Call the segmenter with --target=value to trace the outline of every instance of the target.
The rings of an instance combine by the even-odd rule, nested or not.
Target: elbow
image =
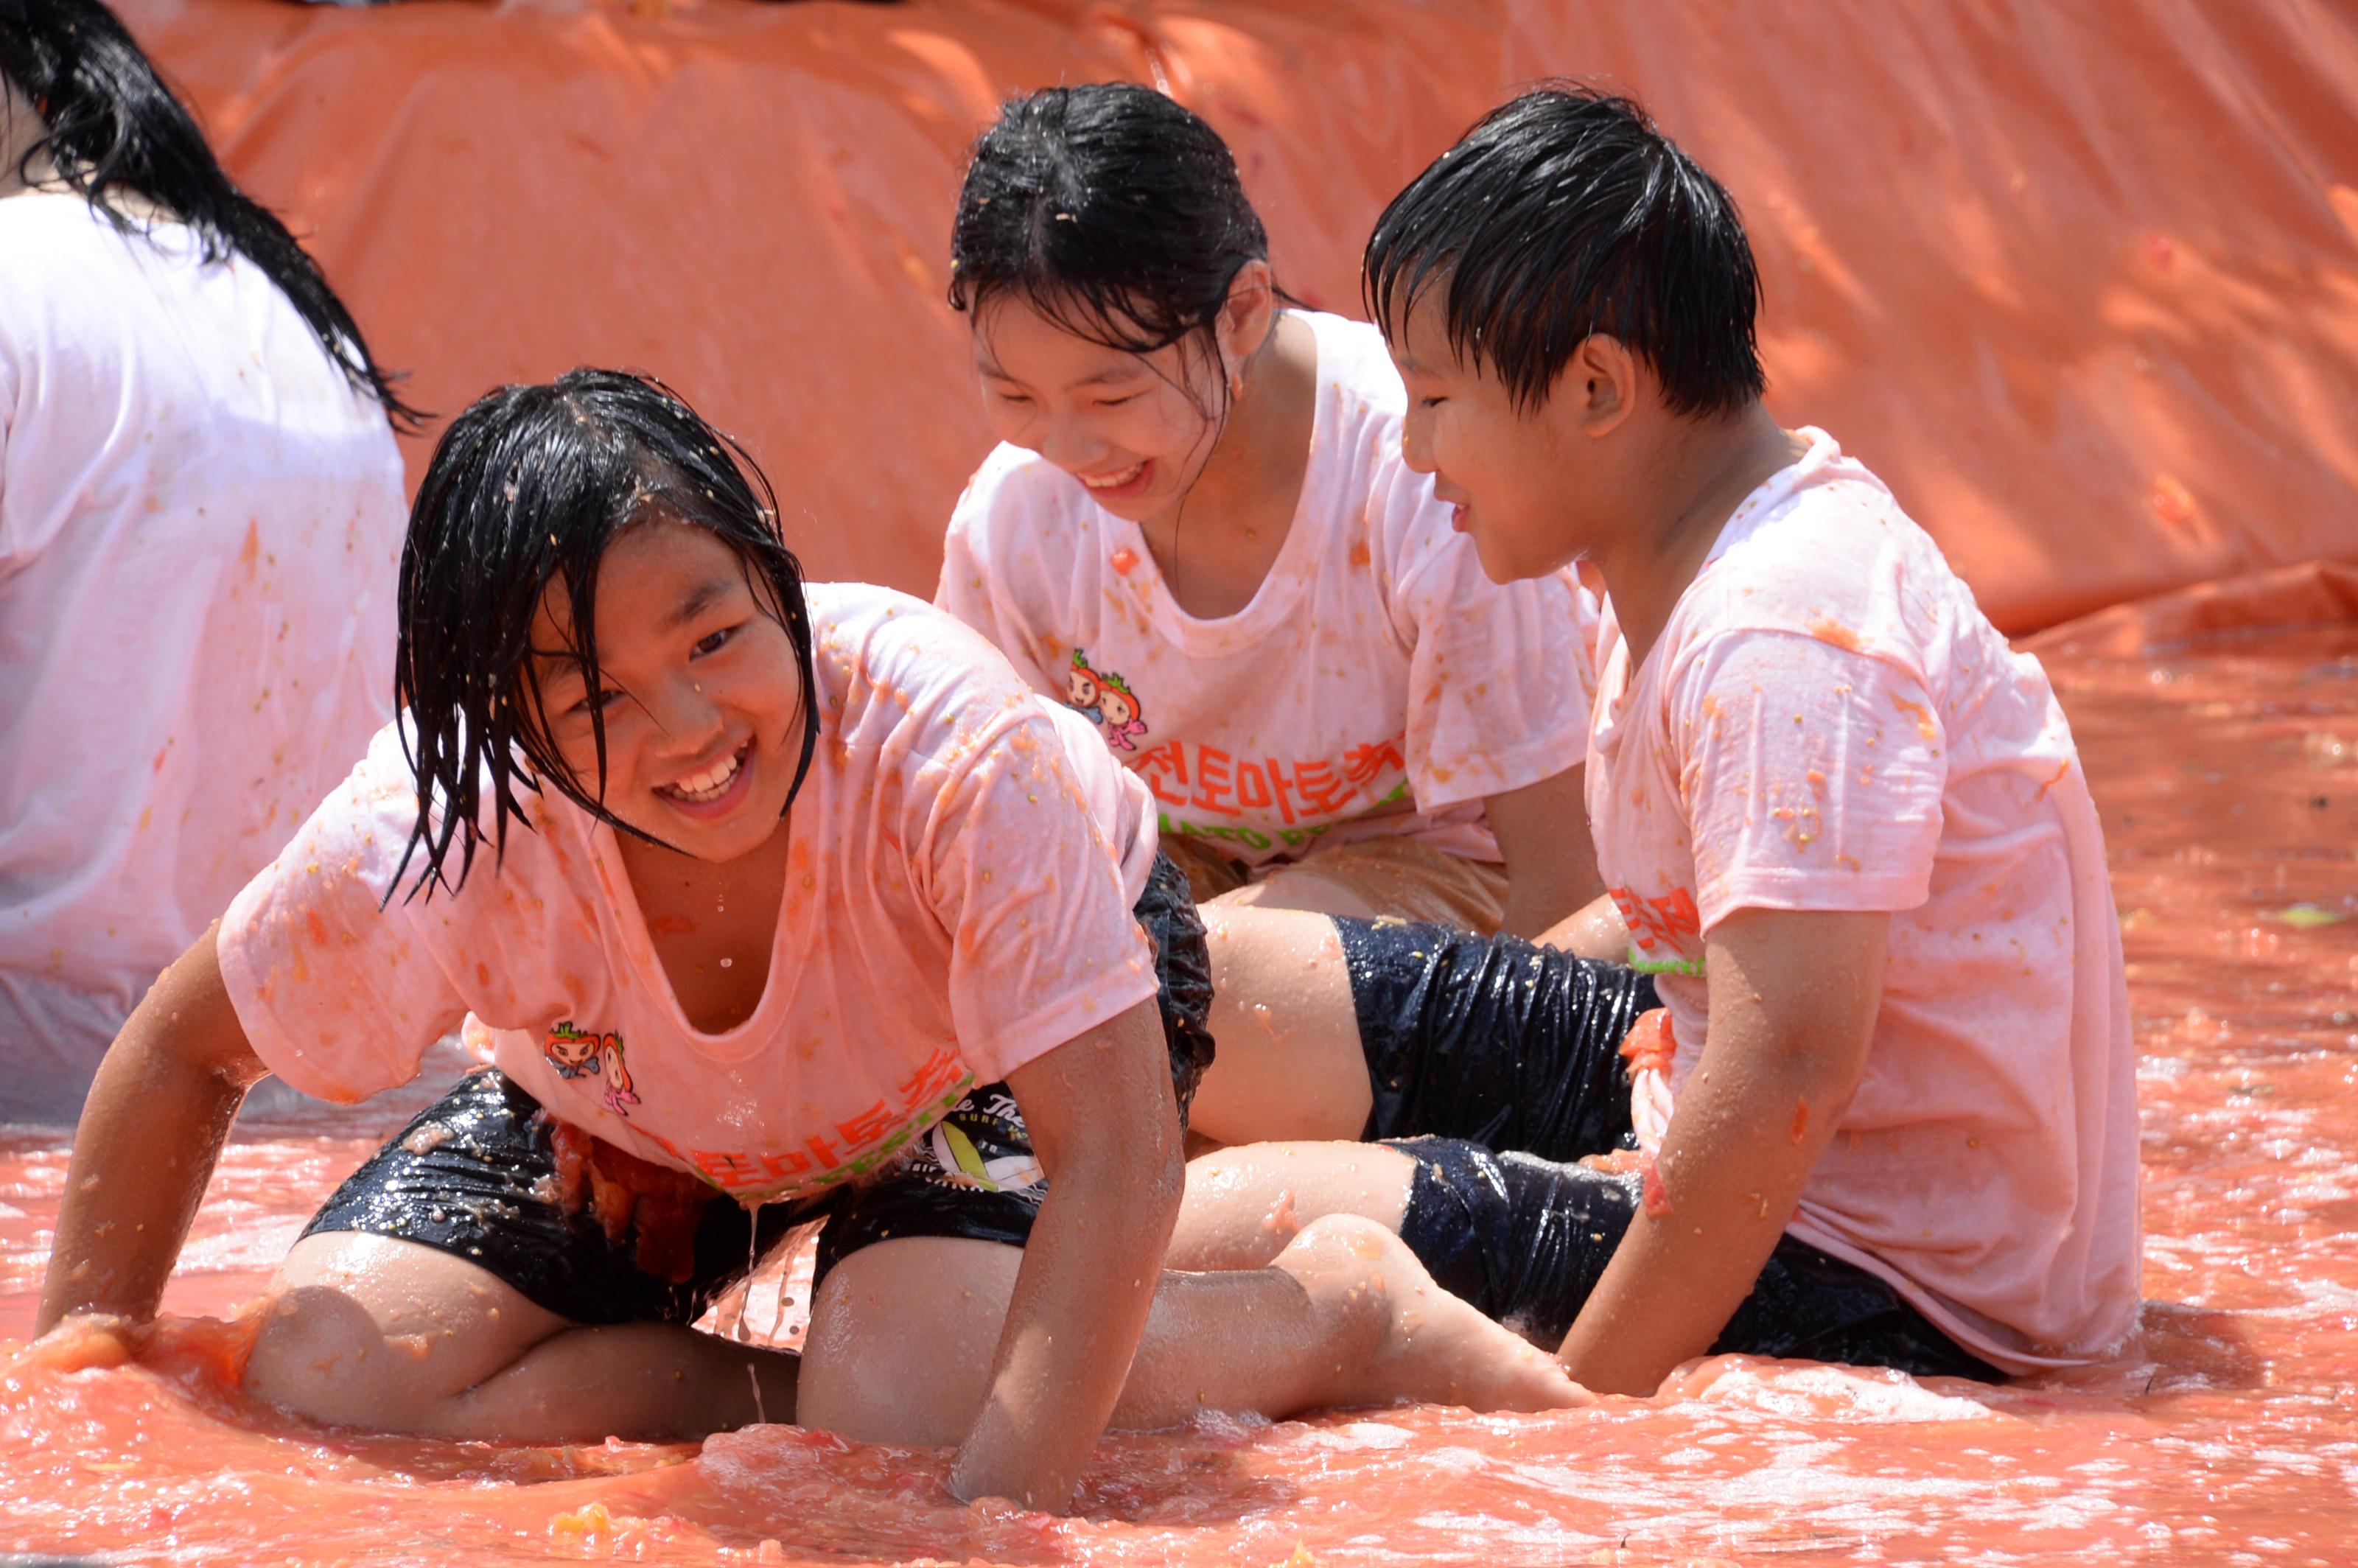
[[[1089,1206],[1102,1214],[1124,1233],[1162,1251],[1174,1230],[1185,1190],[1184,1136],[1174,1117],[1131,1141],[1109,1141],[1067,1162],[1055,1177],[1056,1184],[1093,1199]]]
[[[1141,1166],[1137,1201],[1141,1226],[1150,1226],[1160,1245],[1167,1242],[1175,1227],[1185,1192],[1184,1134],[1175,1118],[1161,1123]]]

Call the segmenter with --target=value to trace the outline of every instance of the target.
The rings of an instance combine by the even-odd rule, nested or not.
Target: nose
[[[1433,452],[1433,411],[1416,406],[1413,401],[1403,420],[1401,435],[1401,458],[1407,467],[1417,473],[1429,474],[1438,471]]]
[[[1050,463],[1069,472],[1085,471],[1102,460],[1108,446],[1085,420],[1070,413],[1054,412],[1043,415],[1040,441],[1035,449]]]
[[[684,763],[707,759],[717,747],[728,724],[720,704],[692,671],[682,670],[662,682],[648,707],[663,737],[662,751],[668,760]]]

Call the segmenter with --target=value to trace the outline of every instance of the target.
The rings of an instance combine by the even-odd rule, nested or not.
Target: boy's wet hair
[[[1366,250],[1363,288],[1370,314],[1394,340],[1419,299],[1439,287],[1446,339],[1462,362],[1490,369],[1520,410],[1536,410],[1581,342],[1596,332],[1613,336],[1653,369],[1670,411],[1696,418],[1735,414],[1764,393],[1754,328],[1761,289],[1736,205],[1725,189],[1671,141],[1633,101],[1572,83],[1550,83],[1495,109],[1399,194],[1380,216]]]
[[[774,494],[756,463],[659,381],[622,372],[581,368],[546,384],[502,386],[466,409],[441,438],[414,503],[399,573],[395,697],[418,797],[418,816],[387,898],[420,853],[425,864],[410,894],[461,885],[487,833],[501,854],[509,821],[527,822],[517,794],[547,784],[599,818],[644,838],[603,807],[606,741],[594,600],[601,560],[613,541],[634,524],[659,517],[706,529],[738,556],[758,604],[787,632],[797,659],[806,737],[800,768],[807,769],[817,714],[812,638],[800,565],[780,535]],[[550,735],[535,662],[532,633],[546,593],[561,592],[569,613],[569,646],[587,685],[599,775],[594,786],[568,768]],[[492,795],[491,822],[481,820],[484,790]]]
[[[1013,297],[1075,336],[1120,351],[1150,353],[1211,329],[1241,267],[1269,255],[1265,229],[1246,196],[1230,150],[1206,122],[1162,93],[1124,82],[1049,88],[1009,102],[973,149],[954,224],[949,299],[955,308],[976,315],[995,297]]]

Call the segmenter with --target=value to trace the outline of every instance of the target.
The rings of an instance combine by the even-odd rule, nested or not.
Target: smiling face
[[[595,630],[607,752],[603,800],[612,816],[663,843],[708,861],[721,862],[750,853],[778,829],[800,754],[799,678],[792,640],[751,586],[746,567],[728,546],[701,527],[655,516],[622,531],[603,554],[595,597]],[[570,609],[554,587],[535,621],[531,645],[547,731],[559,755],[594,799],[598,793],[598,763],[586,680],[569,647]]]
[[[1541,576],[1593,550],[1612,523],[1623,481],[1616,468],[1629,443],[1601,440],[1624,422],[1609,409],[1592,406],[1595,390],[1578,352],[1539,408],[1520,409],[1488,367],[1465,364],[1447,340],[1436,286],[1423,293],[1390,337],[1390,348],[1409,396],[1401,446],[1409,468],[1433,475],[1437,498],[1456,507],[1454,525],[1472,535],[1486,574],[1498,583]],[[1608,403],[1623,390],[1609,385],[1603,395]]]
[[[1208,460],[1218,434],[1213,413],[1220,407],[1222,366],[1201,335],[1148,354],[1135,354],[1095,343],[1055,324],[1021,297],[1006,295],[982,307],[972,341],[987,414],[998,438],[1037,453],[1080,481],[1098,505],[1135,524],[1156,522],[1174,513]]]

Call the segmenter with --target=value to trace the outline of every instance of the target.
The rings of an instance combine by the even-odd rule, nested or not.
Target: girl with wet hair
[[[1076,669],[1120,699],[1095,711],[1103,738],[1153,793],[1167,848],[1206,900],[1535,935],[1597,892],[1581,795],[1595,605],[1570,575],[1502,587],[1486,579],[1450,499],[1400,462],[1402,388],[1375,329],[1302,308],[1277,287],[1265,232],[1226,145],[1204,121],[1159,92],[1120,83],[1048,89],[1010,103],[976,145],[954,223],[951,301],[968,316],[983,403],[1001,443],[973,478],[951,521],[936,600],[988,636],[1042,694],[1062,697]]]
[[[403,472],[390,427],[411,418],[343,304],[285,225],[237,189],[122,23],[97,0],[0,0],[0,1119],[70,1120],[101,1055],[145,989],[277,848],[389,714],[391,612],[403,503]]]
[[[878,1442],[959,1445],[953,1487],[1060,1510],[1106,1424],[1163,1426],[1206,1407],[1268,1413],[1410,1397],[1531,1410],[1584,1399],[1545,1357],[1437,1288],[1392,1234],[1347,1214],[1308,1228],[1260,1268],[1166,1277],[1189,1098],[1211,1054],[1209,954],[1184,877],[1157,851],[1150,794],[1070,709],[1038,698],[968,627],[924,602],[863,585],[805,583],[760,470],[665,387],[633,375],[587,370],[490,395],[452,424],[420,487],[401,565],[397,673],[404,714],[142,1002],[107,1054],[80,1126],[40,1319],[151,1316],[239,1101],[266,1074],[319,1098],[353,1102],[411,1079],[429,1044],[456,1029],[490,1062],[423,1112],[329,1198],[283,1264],[243,1379],[255,1395],[321,1422],[460,1438],[546,1443],[698,1435],[759,1420],[798,1420]],[[805,1354],[741,1344],[689,1326],[792,1229],[824,1221]]]

